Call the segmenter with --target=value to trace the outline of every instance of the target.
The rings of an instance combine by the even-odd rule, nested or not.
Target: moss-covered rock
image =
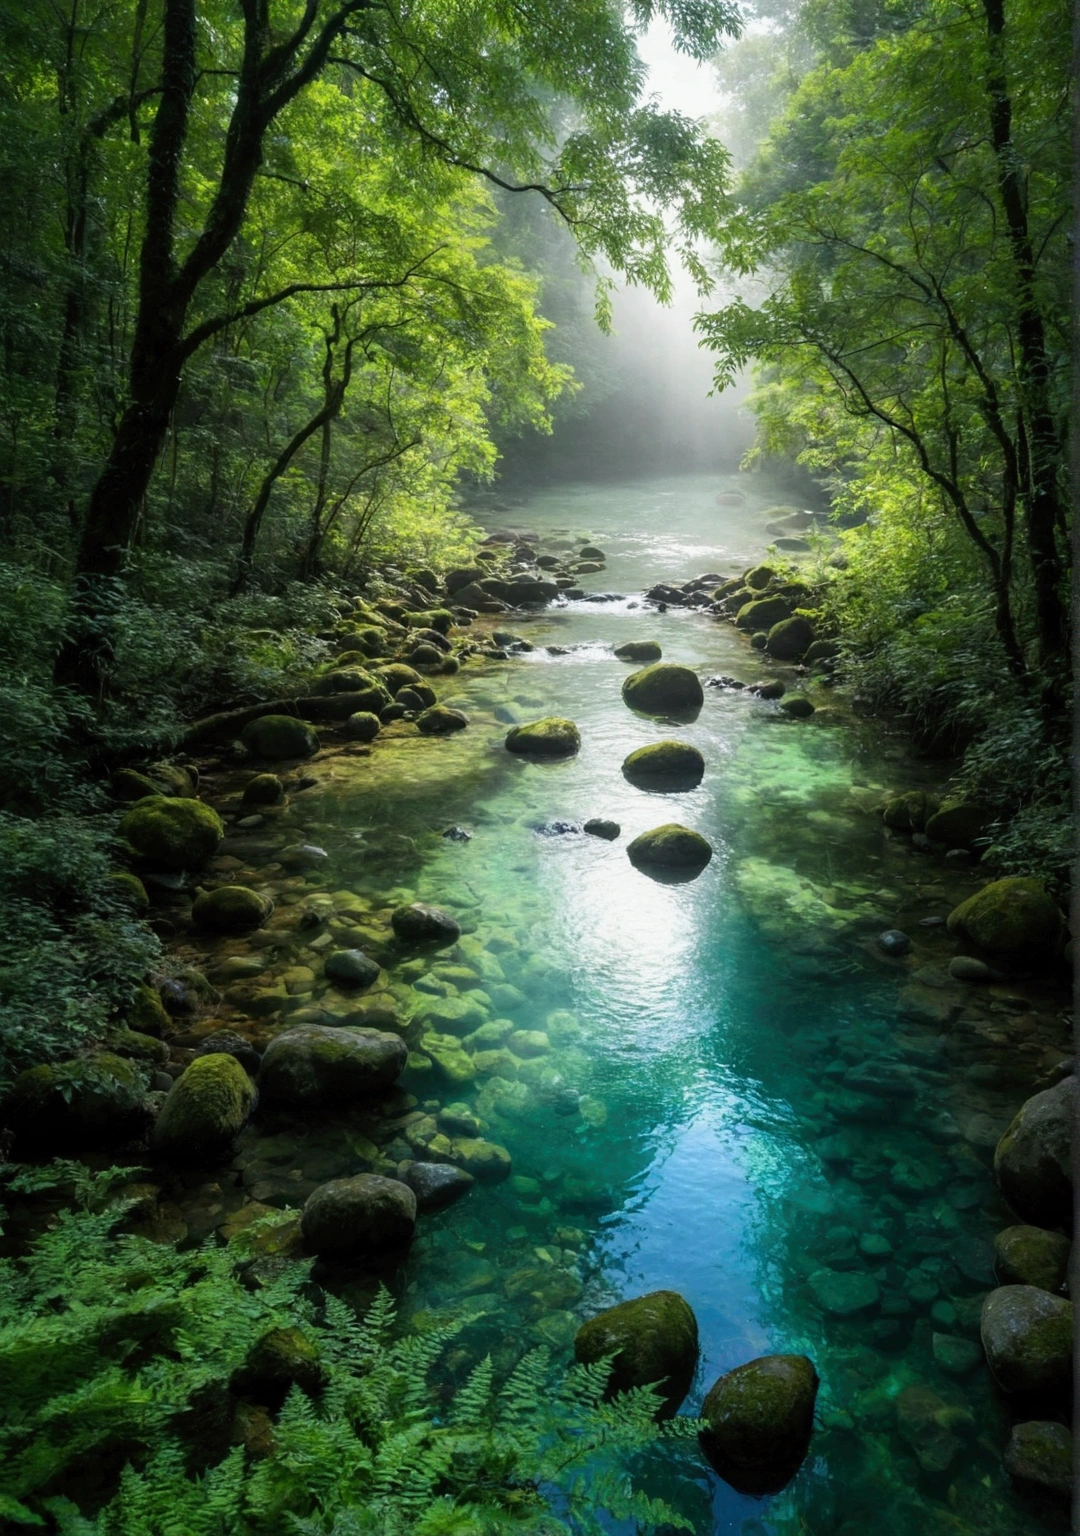
[[[748,571],[743,579],[745,586],[755,591],[763,591],[778,576],[775,569],[766,564],[761,564]]]
[[[455,1164],[471,1175],[476,1181],[491,1183],[501,1182],[510,1176],[512,1169],[511,1156],[505,1147],[482,1138],[454,1137],[451,1143],[451,1157]]]
[[[1025,877],[1008,877],[989,884],[955,908],[947,919],[948,931],[961,935],[986,950],[1004,958],[1021,961],[1053,956],[1059,953],[1065,938],[1065,920],[1039,880]]]
[[[756,599],[740,607],[736,615],[737,627],[751,632],[764,631],[768,634],[775,626],[792,617],[792,611],[787,601],[778,595]]]
[[[1071,1228],[1073,1195],[1070,1146],[1077,1112],[1077,1084],[1071,1075],[1052,1087],[1031,1097],[1025,1102],[998,1143],[994,1154],[994,1170],[999,1188],[1010,1207],[1026,1222],[1049,1229],[1060,1227]]]
[[[409,659],[411,664],[416,667],[432,668],[441,667],[444,660],[444,653],[437,647],[427,642],[422,642],[409,651]]]
[[[284,787],[279,777],[271,773],[262,773],[253,776],[245,785],[242,796],[242,803],[245,807],[256,806],[270,806],[280,804],[284,798]]]
[[[295,1386],[309,1396],[316,1396],[326,1384],[327,1377],[318,1343],[296,1326],[272,1328],[258,1339],[230,1380],[231,1389],[236,1395],[261,1404],[275,1411],[281,1407],[290,1389]]]
[[[409,1051],[401,1037],[374,1029],[304,1024],[273,1038],[263,1055],[259,1075],[259,1090],[264,1104],[297,1110],[359,1103],[389,1089],[404,1069]]]
[[[134,802],[144,798],[162,794],[164,790],[145,773],[126,767],[115,771],[110,778],[110,788],[117,799],[128,802]]]
[[[194,799],[154,796],[139,800],[121,821],[119,832],[141,858],[150,864],[176,871],[202,866],[214,853],[224,834],[224,827],[216,812],[208,805]]]
[[[700,709],[704,699],[703,689],[697,674],[687,667],[670,663],[658,662],[633,673],[624,680],[622,687],[622,698],[629,707],[646,714],[682,714]]]
[[[144,1133],[152,1115],[145,1094],[145,1080],[134,1061],[109,1052],[100,1052],[95,1055],[41,1064],[18,1075],[4,1105],[4,1121],[15,1132],[17,1154],[58,1153],[113,1147]]]
[[[328,955],[324,964],[324,975],[337,986],[348,989],[364,989],[374,984],[379,975],[379,964],[362,951],[356,948],[336,950]]]
[[[357,711],[346,719],[341,728],[344,735],[350,739],[363,742],[370,742],[377,736],[381,727],[381,722],[378,715],[369,711]]]
[[[405,572],[405,577],[407,581],[431,593],[436,593],[439,589],[438,577],[430,568],[422,567],[408,567]]]
[[[236,885],[227,885],[197,895],[192,907],[192,916],[197,926],[218,934],[240,934],[250,932],[261,926],[274,908],[271,900],[248,887]]]
[[[565,757],[574,755],[580,750],[581,740],[579,730],[574,722],[562,717],[548,716],[533,722],[515,726],[506,734],[505,743],[506,750],[517,754],[541,757]]]
[[[704,774],[705,766],[704,757],[697,748],[688,743],[676,740],[664,740],[638,748],[628,755],[622,765],[623,776],[630,782],[641,787],[661,792],[692,788],[699,784]]]
[[[820,661],[832,660],[841,654],[841,647],[837,641],[826,639],[815,639],[808,647],[803,657],[804,662],[810,664]]]
[[[787,694],[780,702],[779,708],[782,713],[794,719],[801,719],[808,718],[815,713],[815,708],[811,701],[803,694]]]
[[[642,640],[627,642],[615,648],[614,653],[615,657],[623,661],[641,663],[659,662],[662,657],[662,649],[658,641],[650,640]]]
[[[150,1036],[161,1037],[170,1029],[170,1017],[158,993],[153,987],[143,985],[136,988],[131,1000],[124,1011],[124,1015],[127,1026],[133,1030]]]
[[[632,864],[643,866],[655,866],[667,869],[702,869],[711,860],[713,849],[702,835],[679,824],[664,824],[641,834],[628,845],[627,852]]]
[[[404,1182],[372,1174],[361,1174],[353,1177],[332,1180],[315,1190],[305,1204],[301,1217],[301,1229],[306,1246],[321,1257],[376,1263],[401,1253],[411,1243],[416,1221],[416,1196]]]
[[[985,808],[962,800],[947,801],[935,812],[926,819],[925,830],[928,836],[950,847],[970,848],[985,832],[991,818]]]
[[[1073,1492],[1073,1452],[1071,1431],[1058,1421],[1032,1420],[1014,1426],[1004,1454],[1004,1467],[1011,1477],[1029,1490],[1049,1495],[1057,1499],[1068,1500]]]
[[[1072,1353],[1072,1307],[1070,1303],[1036,1287],[1025,1285],[1006,1285],[990,1292],[982,1306],[980,1332],[989,1367],[1004,1392],[1041,1392],[1055,1396],[1067,1393],[1071,1377]]]
[[[352,632],[350,639],[368,657],[377,658],[387,654],[390,648],[390,642],[385,630],[374,625],[363,625],[355,628]]]
[[[374,676],[393,697],[402,689],[410,685],[424,682],[421,675],[411,666],[399,662],[385,665],[374,669]]]
[[[940,808],[938,799],[922,790],[912,790],[890,798],[884,805],[881,812],[885,825],[893,831],[916,832],[924,830],[927,820]]]
[[[995,1268],[999,1279],[1006,1285],[1016,1284],[1036,1287],[1058,1295],[1065,1290],[1071,1244],[1068,1238],[1059,1233],[1028,1225],[1016,1225],[999,1232],[995,1239]]]
[[[264,715],[248,723],[241,732],[241,741],[256,756],[271,759],[301,759],[309,757],[317,751],[319,744],[317,735],[307,723],[291,716],[281,715]]]
[[[700,1415],[706,1424],[700,1433],[700,1443],[708,1459],[721,1476],[740,1492],[759,1495],[778,1492],[789,1482],[802,1463],[810,1444],[819,1378],[812,1362],[804,1355],[762,1356],[730,1371],[716,1381],[705,1398]]]
[[[310,692],[313,696],[320,697],[338,693],[347,693],[368,690],[376,685],[376,680],[366,668],[354,666],[336,667],[320,677],[311,685]]]
[[[217,1053],[196,1058],[175,1082],[160,1111],[152,1136],[152,1149],[158,1157],[168,1161],[195,1163],[213,1159],[225,1153],[246,1123],[255,1104],[255,1090],[244,1067],[230,1054]]]
[[[391,925],[395,935],[401,942],[409,944],[432,944],[447,945],[455,942],[461,936],[461,929],[457,921],[440,908],[422,903],[412,903],[395,908],[391,916]]]
[[[460,711],[441,705],[436,704],[424,710],[416,719],[416,727],[423,735],[447,735],[455,733],[466,728],[468,724],[468,717]]]
[[[164,1040],[157,1036],[126,1028],[112,1030],[108,1038],[108,1048],[115,1055],[128,1058],[149,1068],[156,1068],[168,1062],[170,1055],[169,1049]]]
[[[789,662],[797,660],[807,652],[814,639],[814,630],[809,621],[797,614],[771,626],[768,631],[765,649],[770,656],[777,660]]]
[[[612,1354],[609,1395],[652,1384],[663,1394],[666,1415],[675,1414],[690,1388],[698,1358],[698,1329],[694,1313],[682,1296],[672,1290],[661,1290],[618,1303],[585,1322],[578,1330],[573,1344],[576,1361],[588,1365]]]
[[[115,897],[122,905],[138,915],[144,914],[149,908],[149,897],[143,882],[135,875],[128,871],[114,871],[109,875],[110,887]]]

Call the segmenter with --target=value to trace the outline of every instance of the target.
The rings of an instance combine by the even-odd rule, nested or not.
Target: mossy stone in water
[[[795,661],[807,651],[814,639],[814,631],[810,623],[802,617],[796,615],[776,623],[769,629],[765,648],[770,656],[781,661]]]
[[[162,1066],[169,1060],[170,1052],[164,1040],[157,1036],[126,1028],[121,1028],[111,1032],[108,1041],[109,1050],[119,1056],[126,1057],[150,1067]]]
[[[259,1076],[259,1091],[266,1104],[288,1108],[314,1108],[335,1105],[347,1105],[377,1095],[393,1085],[404,1069],[409,1051],[401,1037],[374,1029],[304,1024],[273,1038],[263,1055]]]
[[[254,805],[265,806],[280,804],[284,797],[284,787],[279,777],[271,773],[255,774],[245,785],[242,796],[242,802],[245,807]]]
[[[955,847],[970,848],[975,841],[983,835],[991,818],[985,808],[971,803],[956,800],[946,802],[926,820],[925,829],[927,835],[951,848]]]
[[[62,1152],[115,1146],[144,1131],[150,1119],[143,1077],[133,1062],[111,1052],[100,1052],[91,1057],[41,1064],[18,1075],[6,1099],[4,1118],[16,1134],[16,1151]]]
[[[143,882],[135,875],[128,871],[114,871],[109,877],[111,888],[118,901],[135,913],[141,915],[149,909],[149,897]]]
[[[763,591],[777,576],[776,570],[765,563],[751,569],[743,578],[745,585],[755,591]]]
[[[991,883],[956,907],[947,918],[948,931],[961,935],[986,950],[1010,959],[1020,960],[1054,956],[1061,947],[1065,932],[1065,922],[1057,906],[1046,893],[1041,881],[1026,877],[1008,877]]]
[[[350,638],[369,658],[376,658],[385,654],[389,648],[388,638],[384,630],[372,625],[359,627],[353,631]]]
[[[307,723],[295,717],[283,715],[264,715],[248,723],[241,733],[241,741],[256,756],[273,759],[298,759],[310,757],[318,750],[319,743],[317,735]]]
[[[163,794],[162,789],[146,774],[132,768],[121,768],[110,776],[110,787],[114,795],[120,800],[132,802],[148,797]]]
[[[580,749],[581,741],[578,729],[574,722],[562,717],[549,716],[530,723],[514,726],[505,737],[505,748],[512,753],[544,757],[565,757],[575,755]]]
[[[309,691],[315,696],[325,696],[336,693],[354,692],[368,690],[375,686],[375,680],[367,669],[352,666],[348,667],[337,667],[318,678]]]
[[[192,916],[197,925],[210,931],[223,934],[243,934],[260,927],[272,910],[272,901],[246,886],[228,885],[196,896],[192,909]]]
[[[423,735],[447,735],[455,733],[466,728],[468,724],[468,718],[460,711],[441,705],[435,705],[424,710],[416,719],[416,727]]]
[[[761,630],[752,634],[750,638],[750,644],[752,649],[763,651],[766,649],[768,640],[768,631]]]
[[[672,869],[702,869],[711,860],[713,850],[707,840],[700,834],[681,825],[672,823],[652,829],[641,834],[628,845],[627,852],[632,864]]]
[[[413,1191],[401,1181],[372,1174],[361,1174],[353,1177],[331,1180],[314,1191],[305,1204],[301,1217],[301,1230],[307,1248],[321,1256],[374,1262],[396,1255],[409,1246],[415,1228],[417,1203]]]
[[[399,662],[385,665],[374,669],[375,678],[394,696],[402,689],[410,685],[424,682],[421,675],[411,666]]]
[[[700,679],[690,668],[670,663],[658,662],[633,673],[624,680],[622,687],[622,698],[629,707],[647,714],[682,713],[699,709],[703,703],[704,695]]]
[[[213,1159],[226,1151],[247,1122],[255,1102],[255,1090],[245,1069],[231,1054],[216,1053],[196,1058],[174,1084],[160,1111],[152,1136],[152,1149],[159,1158],[188,1163]]]
[[[410,654],[410,660],[415,666],[428,668],[440,666],[444,659],[444,654],[440,649],[429,643],[423,642],[413,648]]]
[[[797,719],[808,718],[815,713],[815,707],[805,695],[797,694],[792,694],[784,696],[780,703],[780,711],[789,717]]]
[[[1033,1420],[1014,1426],[1003,1458],[1006,1471],[1018,1482],[1032,1490],[1067,1500],[1073,1492],[1072,1468],[1073,1464],[1072,1436],[1069,1429],[1061,1422]]]
[[[480,1138],[456,1137],[451,1141],[453,1161],[478,1181],[491,1183],[500,1182],[510,1177],[512,1170],[511,1154],[501,1145]]]
[[[772,596],[753,600],[740,607],[736,616],[737,628],[754,632],[763,630],[768,633],[776,625],[792,616],[792,610],[784,598],[777,596]]]
[[[819,1379],[812,1361],[804,1355],[764,1356],[737,1367],[718,1379],[705,1398],[700,1415],[706,1426],[700,1432],[701,1447],[717,1472],[740,1492],[757,1495],[777,1492],[789,1482],[802,1463],[810,1444]]]
[[[990,1292],[983,1303],[980,1325],[982,1342],[992,1374],[1004,1392],[1034,1392],[1065,1394],[1071,1378],[1073,1309],[1069,1302],[1030,1285],[1006,1285]]]
[[[130,1029],[145,1034],[158,1037],[163,1036],[170,1027],[170,1018],[157,991],[148,985],[138,986],[124,1012],[125,1022]]]
[[[1072,1227],[1072,1199],[1071,1144],[1077,1106],[1077,1083],[1072,1075],[1051,1088],[1032,1096],[1024,1103],[995,1148],[994,1171],[1000,1191],[1011,1207],[1024,1221],[1045,1228]]]
[[[224,827],[216,812],[209,806],[198,800],[157,795],[139,800],[121,821],[119,831],[139,856],[149,863],[174,871],[201,866],[214,854],[224,834]]]
[[[1061,1293],[1065,1287],[1071,1245],[1068,1238],[1062,1234],[1027,1225],[1016,1225],[999,1232],[995,1239],[995,1269],[1002,1283],[1033,1286],[1055,1294]]]
[[[701,782],[705,767],[704,757],[697,748],[688,743],[676,740],[664,740],[638,748],[628,755],[622,765],[623,775],[628,781],[646,788],[660,791],[692,788]]]
[[[935,814],[939,805],[937,798],[922,790],[906,791],[888,800],[881,810],[885,826],[895,831],[914,832],[923,830],[929,817]]]
[[[615,648],[614,653],[615,657],[621,660],[629,662],[659,662],[662,657],[662,649],[659,642],[651,640],[627,642]]]
[[[608,1396],[650,1384],[656,1386],[664,1399],[664,1416],[674,1415],[688,1392],[698,1360],[698,1329],[694,1313],[682,1296],[672,1290],[661,1290],[618,1303],[582,1324],[574,1339],[574,1351],[577,1362],[587,1365],[612,1354]]]
[[[462,930],[456,920],[440,908],[421,903],[413,903],[396,908],[391,915],[391,925],[397,938],[404,943],[421,944],[433,943],[443,945],[454,943],[460,936]]]
[[[379,716],[371,712],[365,711],[357,711],[348,717],[341,727],[342,733],[350,739],[365,742],[373,740],[378,734],[381,727]]]

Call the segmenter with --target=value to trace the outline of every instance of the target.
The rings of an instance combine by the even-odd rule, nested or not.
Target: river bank
[[[401,1179],[415,1163],[451,1162],[477,1180],[460,1202],[421,1219],[406,1266],[392,1272],[407,1317],[420,1324],[468,1314],[460,1370],[490,1349],[500,1367],[538,1340],[566,1353],[583,1318],[621,1296],[670,1287],[688,1298],[699,1321],[703,1363],[689,1409],[718,1373],[768,1350],[809,1353],[823,1381],[811,1463],[766,1510],[701,1469],[680,1497],[711,1501],[717,1529],[855,1530],[870,1514],[886,1529],[1054,1530],[1055,1520],[1014,1496],[1000,1464],[1010,1416],[977,1346],[981,1300],[995,1281],[993,1235],[1014,1220],[995,1191],[990,1157],[1020,1103],[1068,1061],[1067,996],[1052,963],[963,982],[949,968],[965,950],[943,920],[983,883],[972,866],[883,823],[879,807],[897,792],[936,789],[934,769],[790,665],[760,658],[737,631],[706,613],[644,604],[645,587],[760,564],[762,507],[736,513],[726,549],[708,544],[695,506],[690,539],[674,507],[649,544],[604,523],[620,509],[595,503],[579,527],[564,507],[524,509],[552,560],[595,546],[619,595],[507,618],[477,614],[465,636],[518,635],[453,671],[421,674],[466,727],[425,737],[411,720],[385,724],[372,742],[349,740],[329,723],[317,749],[291,759],[199,755],[199,796],[221,815],[225,832],[197,885],[250,887],[275,908],[249,933],[216,936],[190,919],[194,883],[156,886],[154,910],[175,964],[162,994],[171,1011],[158,1091],[226,1030],[241,1061],[295,1027],[370,1027],[402,1037],[410,1051],[398,1088],[364,1116],[266,1104],[214,1168],[145,1181],[141,1230],[181,1244],[235,1232],[261,1211],[300,1207],[325,1182],[364,1170]],[[821,706],[800,720],[747,686],[707,686],[697,718],[674,723],[628,710],[620,690],[632,668],[615,650],[645,639],[700,675],[751,685],[765,677]],[[663,884],[631,867],[625,848],[640,832],[675,819],[704,834],[713,849],[709,865],[689,884]],[[706,768],[699,786],[655,794],[623,778],[627,753],[673,734],[699,748]],[[506,752],[508,729],[554,713],[579,724],[581,751],[552,762]],[[461,933],[437,951],[411,949],[396,931],[393,913],[417,901],[444,909]],[[366,985],[335,986],[327,956],[358,949],[379,966]],[[284,784],[281,800],[244,801],[252,779],[272,770]],[[370,1294],[370,1278],[339,1273],[334,1284],[358,1300]],[[276,1262],[301,1251],[297,1226],[278,1235]],[[593,817],[619,825],[611,842],[583,831]],[[890,929],[905,933],[909,947],[891,952],[878,941]]]

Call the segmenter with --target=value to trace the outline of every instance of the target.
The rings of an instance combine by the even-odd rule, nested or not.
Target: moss
[[[385,631],[373,625],[369,625],[356,628],[353,633],[353,640],[368,657],[375,658],[385,655],[389,649],[389,642]]]
[[[161,1038],[132,1029],[122,1028],[112,1032],[108,1038],[109,1050],[119,1056],[126,1057],[149,1066],[163,1066],[169,1059],[169,1048]]]
[[[261,773],[253,776],[244,787],[242,802],[245,806],[257,805],[264,806],[280,804],[284,797],[284,787],[279,777],[271,773]]]
[[[144,1130],[148,1119],[144,1080],[135,1063],[106,1050],[92,1056],[42,1064],[18,1075],[5,1106],[5,1118],[17,1135],[17,1151],[57,1152],[115,1146]]]
[[[693,788],[700,782],[704,774],[705,762],[701,752],[689,743],[673,740],[663,740],[637,749],[628,755],[622,765],[623,775],[632,783],[659,790],[671,790]]]
[[[716,1382],[704,1400],[700,1417],[706,1422],[700,1433],[701,1446],[716,1470],[740,1492],[758,1494],[777,1492],[789,1481],[803,1461],[812,1435],[814,1409],[819,1382],[813,1363],[803,1355],[762,1356],[725,1374]]]
[[[423,642],[414,647],[410,654],[410,661],[418,667],[436,667],[441,665],[444,659],[443,652],[437,647],[427,642]]]
[[[341,725],[342,733],[351,739],[363,742],[370,742],[378,735],[381,725],[378,715],[369,711],[356,711]]]
[[[671,823],[655,828],[641,834],[627,846],[628,858],[636,865],[654,865],[671,868],[703,868],[712,858],[712,847],[703,836],[679,824]]]
[[[814,630],[808,621],[800,616],[796,615],[773,624],[768,631],[765,649],[769,655],[780,661],[794,661],[806,654],[814,639]]]
[[[705,699],[702,686],[696,674],[687,667],[659,662],[633,673],[624,680],[622,687],[622,698],[629,707],[647,714],[676,713],[699,709]]]
[[[170,1018],[157,991],[148,985],[138,986],[125,1011],[125,1020],[130,1029],[148,1035],[162,1037],[170,1028]]]
[[[233,1056],[221,1052],[197,1058],[174,1084],[159,1114],[152,1137],[153,1150],[159,1157],[184,1162],[196,1162],[215,1157],[226,1151],[247,1121],[255,1102],[255,1090],[245,1070]]]
[[[699,1346],[696,1318],[688,1303],[677,1292],[662,1290],[619,1303],[585,1322],[578,1330],[573,1344],[576,1361],[588,1365],[608,1355],[613,1356],[608,1390],[610,1395],[646,1385],[658,1385],[663,1395],[666,1413],[674,1413],[689,1389],[697,1363]]]
[[[995,1268],[1000,1281],[1006,1285],[1016,1284],[1033,1286],[1058,1295],[1065,1289],[1071,1245],[1069,1239],[1062,1234],[1027,1225],[1016,1225],[999,1232],[995,1239]]]
[[[245,886],[229,885],[198,895],[193,903],[192,916],[197,925],[214,932],[226,934],[240,934],[252,931],[260,926],[272,910],[272,903],[265,897]]]
[[[628,642],[615,648],[614,654],[617,659],[630,662],[659,662],[662,657],[662,649],[658,641],[651,640]]]
[[[763,591],[770,583],[776,579],[777,574],[775,569],[763,563],[746,573],[744,580],[746,586],[755,591]]]
[[[124,801],[133,802],[143,798],[162,794],[160,787],[146,774],[130,768],[123,768],[110,775],[110,787],[116,798]]]
[[[149,897],[143,882],[129,871],[114,871],[109,877],[114,894],[123,905],[140,916],[149,909]]]
[[[739,628],[753,632],[762,630],[769,631],[784,620],[792,618],[792,611],[787,601],[779,596],[771,596],[750,601],[739,608],[736,617],[736,623]]]
[[[432,593],[437,593],[439,586],[437,575],[429,568],[423,567],[408,567],[405,572],[405,579],[414,585],[419,586]]]
[[[1056,955],[1061,949],[1066,932],[1064,918],[1039,881],[1025,877],[1009,877],[991,883],[956,907],[947,918],[948,931],[960,934],[985,950],[1012,959]]]
[[[892,830],[909,832],[922,831],[928,819],[938,810],[939,804],[937,798],[920,789],[905,792],[888,800],[882,809],[882,814],[885,825]]]
[[[451,734],[466,728],[469,720],[462,712],[438,704],[426,709],[418,716],[416,723],[418,730],[424,735],[444,735]]]
[[[224,827],[216,812],[203,802],[194,799],[154,796],[139,800],[121,821],[119,831],[139,856],[148,862],[172,870],[199,867],[212,856],[224,834]]]
[[[275,759],[308,758],[319,748],[318,737],[308,724],[294,717],[282,715],[264,715],[247,724],[241,733],[241,741],[256,756]]]
[[[549,716],[533,722],[516,726],[509,731],[505,739],[505,747],[509,752],[542,757],[565,757],[574,755],[580,750],[581,740],[579,731],[574,721],[561,717]]]
[[[422,676],[412,667],[399,661],[375,668],[375,677],[392,696],[396,695],[402,688],[423,681]]]
[[[376,680],[367,669],[355,666],[336,667],[320,676],[312,686],[311,691],[315,696],[324,696],[336,693],[354,692],[368,690],[376,686]]]

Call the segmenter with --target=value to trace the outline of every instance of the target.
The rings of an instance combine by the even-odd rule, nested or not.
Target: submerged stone
[[[267,1105],[292,1109],[349,1104],[375,1096],[390,1087],[405,1068],[408,1052],[405,1042],[395,1035],[372,1029],[303,1024],[273,1038],[263,1055],[259,1076],[260,1094]]]
[[[877,1282],[871,1274],[859,1271],[838,1271],[826,1268],[812,1272],[807,1282],[813,1298],[825,1313],[834,1316],[846,1317],[876,1308],[880,1300],[880,1290]]]
[[[380,968],[375,961],[358,949],[345,949],[332,952],[324,962],[324,975],[337,985],[349,988],[363,988],[371,986],[378,978]]]
[[[791,1479],[804,1461],[811,1439],[819,1378],[811,1360],[803,1355],[776,1355],[757,1358],[719,1377],[708,1393],[700,1410],[704,1425],[699,1436],[702,1449],[717,1472],[739,1492],[757,1495],[779,1492]]]
[[[440,908],[421,903],[412,903],[395,909],[391,917],[391,925],[396,936],[402,943],[448,945],[455,942],[461,935],[460,924]]]
[[[580,1325],[574,1341],[574,1354],[579,1363],[590,1364],[607,1355],[613,1355],[608,1387],[610,1395],[647,1385],[656,1385],[664,1398],[664,1413],[674,1415],[689,1389],[698,1360],[698,1326],[693,1311],[681,1295],[668,1289],[618,1303]]]
[[[423,1162],[410,1164],[404,1175],[405,1180],[416,1196],[418,1212],[422,1214],[443,1210],[469,1193],[475,1182],[473,1175],[464,1169],[450,1164]]]
[[[417,728],[423,735],[446,735],[455,733],[467,727],[468,719],[463,712],[441,705],[433,705],[422,712],[416,719]]]
[[[505,748],[512,753],[542,757],[565,757],[574,755],[580,750],[581,740],[579,730],[572,720],[561,717],[549,716],[530,723],[514,726],[505,737]]]
[[[615,840],[620,836],[621,828],[619,823],[603,818],[591,818],[584,823],[583,831],[588,834],[609,841]]]
[[[1056,1421],[1034,1420],[1014,1426],[1004,1454],[1004,1467],[1011,1477],[1029,1489],[1068,1501],[1073,1491],[1073,1450],[1071,1433],[1066,1425]]]
[[[279,777],[271,773],[261,773],[253,776],[245,785],[242,796],[242,802],[245,806],[258,805],[262,806],[279,804],[284,799],[284,787]]]
[[[198,926],[223,934],[243,934],[259,928],[274,908],[270,899],[245,886],[223,886],[199,895],[192,905],[192,917]]]

